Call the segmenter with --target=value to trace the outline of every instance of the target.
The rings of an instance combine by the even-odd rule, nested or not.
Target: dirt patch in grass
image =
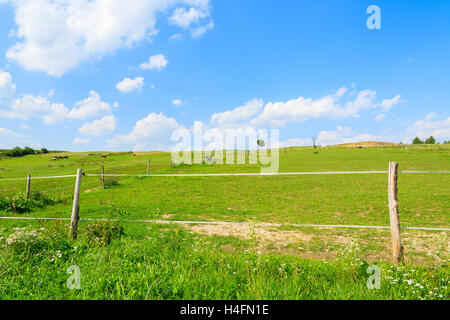
[[[344,245],[350,242],[349,238],[339,235],[319,235],[312,233],[307,233],[297,230],[280,230],[278,224],[261,223],[256,225],[248,224],[227,224],[211,225],[207,224],[201,225],[186,225],[192,232],[208,236],[223,236],[227,237],[231,236],[244,240],[250,240],[256,242],[252,249],[260,252],[302,256],[306,258],[321,259],[334,259],[335,253],[329,250],[323,249],[329,244],[339,244]],[[321,243],[323,248],[313,248],[317,242]]]
[[[405,248],[405,253],[407,257],[409,253],[415,253],[414,258],[420,260],[424,260],[424,258],[419,258],[422,256],[434,261],[436,263],[448,263],[450,248],[448,236],[447,232],[432,232],[412,231],[402,232],[402,243]]]
[[[354,230],[344,232],[331,228],[325,228],[318,230],[311,230],[287,229],[280,224],[263,223],[259,224],[226,224],[212,225],[208,224],[192,225],[185,225],[192,232],[208,236],[215,236],[233,237],[243,240],[254,241],[254,245],[248,248],[259,252],[300,256],[304,258],[334,260],[338,249],[347,246],[353,240],[361,244],[361,257],[369,262],[380,261],[391,261],[391,243],[390,234],[383,230],[358,231]],[[448,262],[449,243],[447,233],[436,232],[404,231],[402,235],[402,240],[405,251],[405,263],[418,265],[441,264]],[[223,246],[224,250],[229,251],[235,249],[231,243]]]
[[[273,227],[278,225],[270,224],[260,224],[256,225],[246,224],[230,224],[208,225],[198,225],[190,226],[190,228],[193,232],[211,236],[212,235],[229,236],[233,236],[238,238],[247,240],[252,239],[262,243],[285,244],[290,244],[301,241],[307,241],[311,240],[312,236],[298,231],[281,231],[273,229]]]
[[[83,192],[86,193],[87,193],[101,189],[101,186],[97,187],[96,187],[89,189],[87,189]]]

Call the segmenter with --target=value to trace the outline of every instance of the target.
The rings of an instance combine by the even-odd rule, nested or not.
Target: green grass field
[[[111,222],[99,223],[81,220],[78,241],[67,240],[67,222],[0,220],[0,242],[3,248],[0,253],[0,299],[259,299],[448,299],[448,232],[407,230],[402,232],[405,255],[405,265],[397,266],[390,264],[390,231],[386,229],[352,229],[300,227],[295,224],[331,224],[389,226],[389,217],[387,203],[387,174],[353,174],[347,175],[186,177],[121,177],[114,181],[107,179],[108,187],[103,191],[98,177],[83,177],[80,201],[80,217],[128,220],[201,221],[245,222],[250,224],[200,225],[122,222],[123,234],[114,234],[109,244],[96,241],[111,231]],[[0,199],[15,199],[14,206],[18,205],[25,191],[26,181],[2,179],[67,175],[74,175],[78,167],[86,173],[98,174],[103,164],[107,173],[146,175],[147,159],[151,159],[151,173],[221,173],[260,172],[260,165],[200,165],[171,167],[169,153],[155,152],[131,154],[92,153],[64,153],[69,159],[50,162],[54,154],[0,159]],[[389,161],[399,161],[399,169],[407,171],[450,171],[450,147],[442,145],[401,148],[331,148],[327,149],[295,148],[280,151],[280,172],[373,171],[387,171]],[[407,174],[399,173],[399,205],[401,226],[450,228],[450,173]],[[31,180],[31,191],[45,192],[53,203],[31,207],[24,212],[4,209],[0,216],[70,218],[75,178]],[[67,290],[67,269],[71,265],[79,265],[82,275],[82,290]],[[366,271],[371,263],[381,267],[381,290],[369,290],[365,284],[369,276]]]

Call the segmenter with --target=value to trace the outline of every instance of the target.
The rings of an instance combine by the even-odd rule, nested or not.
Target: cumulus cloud
[[[13,80],[11,74],[7,72],[2,72],[4,71],[0,70],[0,108],[10,103],[14,97],[15,95],[16,90],[16,86],[13,82]]]
[[[91,141],[91,139],[85,139],[77,137],[76,137],[73,142],[73,144],[78,145],[89,144]]]
[[[349,127],[344,127],[338,126],[336,130],[328,131],[321,131],[318,136],[317,142],[322,145],[330,145],[346,143],[351,143],[365,141],[377,140],[379,138],[367,133],[361,133],[357,134],[352,131]]]
[[[171,136],[173,131],[181,127],[175,119],[166,116],[163,114],[151,113],[145,118],[138,121],[131,132],[126,135],[116,135],[114,138],[107,141],[107,146],[111,148],[116,148],[123,147],[132,148],[133,150],[158,149],[165,149],[171,144]]]
[[[89,94],[89,97],[76,103],[76,107],[69,112],[68,117],[74,119],[86,119],[91,117],[98,116],[104,114],[111,114],[111,107],[108,103],[101,101],[100,95],[96,92],[92,90]]]
[[[169,23],[180,27],[183,29],[190,29],[191,37],[199,37],[209,30],[213,29],[214,25],[210,15],[210,8],[207,1],[198,1],[198,6],[189,8],[181,7],[175,9],[172,14],[169,18]]]
[[[226,127],[234,127],[242,125],[248,124],[249,120],[256,115],[262,110],[263,104],[263,99],[254,99],[249,101],[244,105],[236,108],[232,110],[219,113],[214,113],[211,118],[210,122],[210,126],[214,126],[223,128]]]
[[[80,134],[87,136],[104,136],[114,132],[117,127],[117,120],[114,115],[109,115],[111,116],[106,116],[98,120],[94,120],[93,122],[89,122],[83,125],[79,130]]]
[[[155,70],[160,71],[164,69],[169,63],[166,57],[162,54],[158,54],[150,57],[148,63],[142,63],[140,66],[141,69],[148,70]]]
[[[49,124],[53,124],[61,121],[67,118],[69,111],[63,104],[55,103],[51,103],[46,96],[40,96],[42,95],[35,96],[27,94],[21,98],[14,99],[11,105],[5,109],[0,109],[0,117],[6,118],[27,120],[34,117],[41,118],[44,123]]]
[[[170,18],[173,24],[183,28],[187,25],[198,23],[201,16],[209,15],[209,0],[134,0],[132,4],[122,1],[86,0],[67,0],[63,1],[47,0],[30,1],[14,0],[7,1],[3,0],[0,3],[10,2],[15,7],[15,18],[16,28],[13,33],[19,40],[7,52],[7,57],[23,66],[26,70],[37,71],[42,71],[52,76],[59,77],[83,62],[97,60],[119,49],[130,47],[158,33],[156,26],[158,14],[167,12],[172,7],[177,7]],[[189,10],[181,10],[179,6],[190,6]]]
[[[188,11],[183,6],[179,8],[175,9],[172,15],[169,19],[170,23],[178,26],[185,29],[189,27],[192,23],[198,23],[202,19],[209,16],[209,14],[207,11],[192,7]]]
[[[64,104],[51,102],[50,99],[54,92],[52,89],[47,95],[36,95],[27,94],[19,98],[14,97],[16,87],[13,82],[11,75],[8,73],[0,73],[0,98],[3,97],[3,103],[0,104],[0,118],[20,119],[25,120],[32,118],[40,118],[45,124],[53,124],[70,119],[85,119],[106,114],[111,114],[111,106],[107,103],[102,101],[100,95],[94,91],[90,91],[89,95],[86,99],[76,102],[74,107],[71,111]]]
[[[438,119],[438,115],[435,113],[429,113],[425,118],[415,122],[414,124],[407,128],[407,130],[410,139],[417,136],[421,138],[427,138],[430,136],[432,136],[439,140],[450,140],[450,117],[442,119]]]
[[[284,102],[268,103],[260,114],[256,118],[252,119],[251,123],[259,126],[263,125],[277,127],[283,127],[288,123],[292,123],[304,122],[310,119],[317,118],[329,118],[334,119],[348,117],[357,117],[360,111],[374,106],[374,102],[376,95],[375,91],[367,90],[363,90],[358,93],[356,99],[345,102],[343,106],[338,104],[347,90],[344,86],[334,94],[330,94],[315,100],[311,98],[302,97]]]
[[[376,101],[376,92],[369,89],[362,90],[356,93],[356,97],[352,99],[352,95],[347,93],[349,89],[342,87],[334,93],[326,95],[317,99],[302,97],[286,101],[276,102],[271,102],[263,106],[263,101],[259,99],[255,99],[243,106],[229,111],[214,114],[211,118],[210,124],[214,126],[226,126],[230,127],[246,125],[250,125],[256,127],[283,127],[290,123],[301,123],[316,118],[338,119],[340,118],[359,117],[361,112],[368,110],[386,109],[400,102],[400,98],[396,98],[389,100],[385,100],[381,103]]]
[[[116,88],[120,91],[124,93],[128,93],[137,90],[141,89],[144,85],[144,78],[142,77],[138,77],[134,79],[126,78],[124,79],[116,85]]]

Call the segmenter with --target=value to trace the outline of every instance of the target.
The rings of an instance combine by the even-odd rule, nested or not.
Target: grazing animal
[[[62,159],[69,159],[69,157],[67,156],[55,156],[50,160],[53,161],[54,161]]]

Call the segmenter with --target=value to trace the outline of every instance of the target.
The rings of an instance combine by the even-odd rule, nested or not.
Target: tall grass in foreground
[[[377,264],[381,269],[381,289],[369,290],[366,285],[369,276],[366,272],[369,264],[358,257],[358,243],[353,243],[341,252],[341,258],[332,262],[302,259],[297,257],[259,254],[247,247],[226,248],[220,238],[209,238],[189,233],[179,226],[141,226],[129,233],[111,232],[119,227],[106,221],[104,226],[81,225],[79,239],[74,242],[66,240],[66,225],[59,223],[48,223],[39,227],[33,226],[17,229],[0,229],[0,299],[7,299],[448,299],[448,266],[444,264],[438,267],[396,266],[388,264]],[[81,290],[70,290],[65,286],[69,275],[65,272],[70,265],[77,265],[81,271]],[[101,239],[102,232],[111,235],[110,242],[92,241],[93,236]]]

